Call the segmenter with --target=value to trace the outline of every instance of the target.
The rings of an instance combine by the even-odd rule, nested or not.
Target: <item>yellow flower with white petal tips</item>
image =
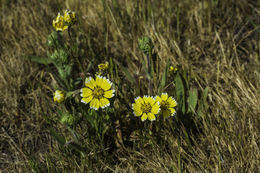
[[[155,115],[159,113],[160,109],[159,101],[158,103],[153,97],[147,96],[143,96],[145,97],[139,97],[135,98],[135,103],[132,104],[132,108],[135,116],[141,116],[141,120],[144,121],[148,118],[151,122],[152,121],[156,119]]]
[[[156,97],[156,101],[160,102],[160,107],[161,109],[160,114],[161,114],[165,117],[173,116],[176,112],[177,111],[173,108],[177,106],[177,103],[173,97],[168,97],[168,94],[166,93],[162,93],[160,98],[160,96],[158,96]]]
[[[53,96],[54,102],[60,103],[64,101],[64,93],[60,90],[56,90],[54,94],[54,98]]]
[[[54,27],[56,31],[63,31],[67,29],[69,27],[65,24],[64,19],[64,17],[59,14],[61,13],[58,13],[58,15],[56,19],[57,20],[53,20],[53,27]]]
[[[81,89],[81,97],[83,97],[81,101],[82,102],[86,104],[90,103],[90,107],[93,109],[97,110],[100,108],[104,108],[109,106],[110,104],[109,100],[108,99],[113,97],[114,95],[115,90],[111,89],[112,85],[112,84],[109,80],[104,77],[98,76],[96,76],[96,80],[95,80],[91,77],[86,78],[85,82],[85,86],[87,87]]]

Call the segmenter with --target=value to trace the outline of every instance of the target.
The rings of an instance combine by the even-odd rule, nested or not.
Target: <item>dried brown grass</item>
[[[260,135],[260,84],[259,63],[260,47],[259,19],[260,13],[256,7],[260,4],[252,1],[220,2],[217,8],[212,1],[195,2],[183,1],[171,3],[168,1],[143,4],[132,1],[123,1],[116,5],[116,1],[106,1],[105,9],[101,1],[47,1],[14,1],[0,1],[1,6],[0,49],[1,53],[0,64],[0,120],[1,124],[0,159],[0,168],[7,172],[51,171],[65,172],[63,171],[86,172],[91,169],[95,172],[202,172],[258,172],[260,163],[259,139]],[[141,53],[137,50],[137,40],[139,36],[148,35],[152,37],[161,62],[160,66],[164,67],[168,59],[179,65],[181,69],[189,74],[192,86],[202,90],[208,86],[210,90],[208,98],[208,111],[204,113],[201,125],[202,133],[191,136],[193,143],[192,148],[188,147],[183,135],[179,137],[181,143],[172,135],[165,131],[162,144],[155,144],[148,148],[144,147],[133,151],[129,148],[128,154],[119,154],[117,162],[109,163],[105,157],[92,162],[84,161],[79,164],[76,158],[65,158],[59,150],[57,144],[50,136],[46,127],[44,116],[51,116],[55,111],[55,106],[52,102],[51,87],[52,80],[45,67],[34,64],[23,58],[26,55],[46,55],[46,37],[52,30],[51,23],[58,11],[66,8],[70,8],[77,12],[82,20],[82,27],[88,32],[94,33],[88,42],[89,55],[92,59],[96,56],[105,57],[114,56],[119,61],[123,61],[121,57],[137,58]],[[155,9],[153,18],[145,19],[145,5]],[[86,62],[90,62],[90,58],[86,58]],[[178,19],[178,7],[180,11]]]

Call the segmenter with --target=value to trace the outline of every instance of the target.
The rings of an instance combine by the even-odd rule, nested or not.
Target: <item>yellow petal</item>
[[[150,113],[148,113],[148,118],[150,121],[154,121],[156,119],[154,114]]]
[[[90,103],[90,107],[96,110],[98,110],[100,106],[100,103],[98,99],[94,98]]]
[[[147,96],[143,96],[143,99],[144,103],[148,103],[149,101],[149,97]]]
[[[168,94],[166,93],[162,93],[161,95],[161,99],[165,101],[167,100],[168,96]]]
[[[67,29],[68,27],[66,24],[63,28],[63,31]]]
[[[141,109],[135,109],[134,112],[135,116],[141,116],[143,112],[142,111]]]
[[[101,104],[99,100],[97,99],[96,98],[96,102],[95,106],[96,110],[100,108],[101,106]]]
[[[82,98],[81,102],[85,103],[86,104],[90,102],[93,98],[92,94],[91,96]]]
[[[102,89],[106,91],[110,89],[112,85],[112,83],[107,79],[103,77],[102,80],[102,82],[100,86]]]
[[[88,88],[82,88],[81,91],[81,97],[88,97],[92,94],[92,90]]]
[[[96,87],[96,83],[95,80],[91,77],[87,77],[89,78],[86,78],[85,82],[85,86],[90,88],[93,89],[94,89],[95,85]]]
[[[135,102],[141,104],[143,104],[144,103],[143,98],[142,98],[138,96],[138,97],[135,98]]]
[[[147,118],[147,114],[145,113],[144,112],[141,118],[142,121],[145,121]]]
[[[104,98],[103,98],[101,99],[100,100],[100,107],[103,108],[104,108],[110,105],[110,103],[108,99]]]
[[[152,105],[156,104],[155,103],[155,99],[152,97],[148,97],[148,102]]]
[[[173,108],[169,108],[171,116],[174,116],[176,112],[177,111]]]
[[[167,101],[169,103],[169,107],[173,107],[177,106],[177,102],[171,97],[169,97]]]
[[[132,106],[135,116],[141,116],[142,112],[143,113],[141,109],[139,104],[135,103],[132,105]]]
[[[104,92],[104,97],[108,98],[112,98],[114,95],[114,90],[109,90]]]
[[[163,100],[158,96],[156,96],[155,101],[157,102],[161,102]]]
[[[96,79],[96,84],[99,86],[101,86],[102,82],[103,82],[103,78],[99,76],[97,76]]]
[[[158,102],[152,106],[151,113],[156,114],[158,114],[160,110],[160,107]]]

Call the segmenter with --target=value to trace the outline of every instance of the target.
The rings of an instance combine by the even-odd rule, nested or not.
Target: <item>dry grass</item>
[[[260,48],[259,8],[260,2],[250,1],[181,1],[119,1],[115,0],[99,1],[39,1],[32,2],[23,0],[15,1],[1,0],[0,33],[0,91],[0,132],[0,167],[3,172],[170,172],[260,172],[260,166],[260,116],[260,66],[259,62]],[[133,74],[136,72],[134,62],[141,55],[137,45],[138,38],[143,35],[149,35],[153,39],[160,64],[159,79],[168,60],[178,65],[181,71],[187,74],[190,87],[198,89],[200,94],[204,88],[209,87],[208,101],[202,118],[193,118],[200,130],[198,134],[189,133],[190,143],[186,140],[184,127],[179,126],[178,136],[172,133],[167,124],[163,126],[158,138],[148,139],[141,139],[136,136],[139,148],[128,145],[124,151],[113,150],[107,155],[89,153],[85,158],[74,156],[66,157],[60,149],[56,141],[49,135],[48,126],[44,117],[54,115],[56,106],[52,101],[53,81],[46,67],[32,63],[22,57],[26,55],[46,55],[46,39],[52,28],[51,23],[58,12],[67,8],[76,11],[81,19],[81,25],[84,31],[90,35],[84,46],[85,52],[85,58],[80,61],[85,65],[91,62],[96,65],[112,57],[119,62],[126,65]],[[126,101],[129,96],[125,95]]]

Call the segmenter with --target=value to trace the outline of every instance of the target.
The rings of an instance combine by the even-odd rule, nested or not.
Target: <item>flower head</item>
[[[107,70],[109,65],[107,61],[105,64],[99,64],[98,67],[99,71],[103,71]]]
[[[170,72],[176,73],[178,70],[178,68],[177,67],[170,66],[170,70],[169,68]]]
[[[68,24],[66,25],[71,25],[75,23],[76,21],[76,13],[71,11],[72,10],[65,10],[64,15],[64,21]]]
[[[54,27],[56,31],[63,31],[67,29],[68,28],[68,24],[67,26],[64,21],[64,17],[58,13],[58,17],[57,15],[56,20],[53,20],[53,27]]]
[[[151,122],[152,121],[156,119],[155,115],[159,113],[160,109],[159,101],[158,103],[153,97],[147,96],[143,96],[145,97],[139,97],[135,98],[135,103],[132,104],[132,108],[134,112],[135,116],[141,116],[141,120],[144,121],[148,118]]]
[[[160,115],[161,113],[164,117],[173,116],[176,112],[177,111],[173,108],[177,106],[177,102],[172,98],[174,97],[168,97],[168,94],[166,93],[162,93],[160,98],[160,96],[158,96],[156,97],[156,101],[160,102],[160,109],[161,107]]]
[[[114,95],[115,90],[111,89],[112,85],[112,84],[109,80],[104,77],[98,76],[96,76],[96,80],[95,80],[91,77],[86,78],[85,82],[85,86],[87,87],[81,89],[81,97],[83,97],[81,101],[82,102],[88,104],[86,103],[90,103],[90,107],[96,110],[97,110],[100,108],[104,108],[109,106],[110,104],[109,100],[108,99],[113,97]]]
[[[64,93],[60,90],[56,90],[54,94],[54,98],[53,96],[54,100],[54,102],[60,103],[64,101]]]

